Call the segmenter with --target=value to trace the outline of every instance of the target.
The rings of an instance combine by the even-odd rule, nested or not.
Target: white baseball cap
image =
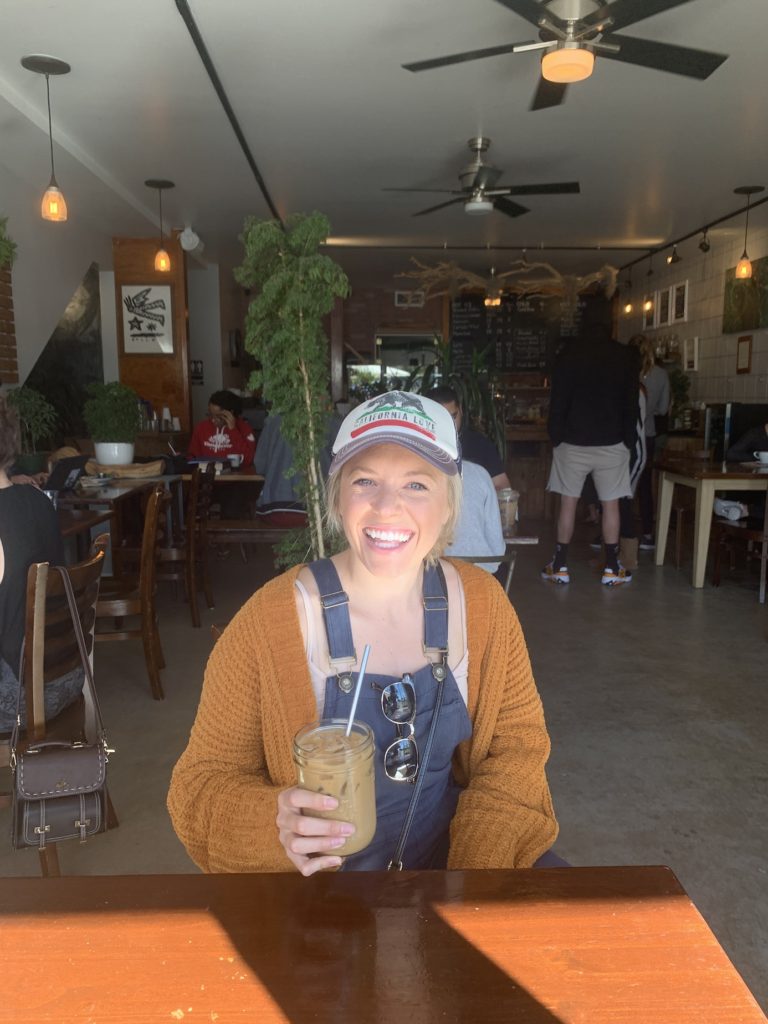
[[[412,451],[446,474],[453,475],[461,472],[461,459],[454,421],[450,413],[440,404],[415,392],[390,391],[374,397],[352,410],[343,421],[333,445],[333,455],[328,474],[333,474],[352,457],[366,448],[381,444],[397,444]]]

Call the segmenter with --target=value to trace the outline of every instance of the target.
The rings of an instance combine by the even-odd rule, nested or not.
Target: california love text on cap
[[[356,453],[374,445],[390,443],[408,448],[448,475],[454,475],[460,471],[460,457],[454,422],[449,412],[437,402],[410,392],[392,391],[372,398],[351,411],[342,423],[333,446],[333,459],[328,473],[333,474]]]

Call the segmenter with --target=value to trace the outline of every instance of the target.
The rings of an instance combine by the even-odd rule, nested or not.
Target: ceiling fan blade
[[[556,106],[561,104],[565,100],[567,87],[567,84],[555,83],[551,82],[541,77],[529,109],[533,111]]]
[[[565,31],[568,23],[549,11],[547,7],[535,0],[496,0],[502,5],[537,27],[539,27],[542,18]]]
[[[598,25],[610,18],[610,23],[606,27],[612,32],[676,7],[691,1],[689,0],[614,0],[614,2],[605,5],[581,19],[582,24],[590,26]]]
[[[512,43],[499,46],[469,51],[427,60],[400,65],[405,69],[413,72],[417,72],[486,58],[515,52],[518,47],[532,45],[531,40],[521,43]]]
[[[559,183],[549,183],[522,185],[499,185],[494,189],[486,191],[486,195],[492,196],[501,195],[535,195],[558,194],[575,194],[580,193],[580,186],[578,182],[561,182]]]
[[[447,201],[422,210],[415,213],[411,216],[422,216],[453,205],[464,202],[466,197],[462,195],[462,196]]]
[[[619,44],[620,51],[600,53],[601,58],[628,63],[702,80],[708,78],[729,56],[660,42],[619,35],[611,35],[604,37],[604,41]]]
[[[431,193],[440,193],[458,195],[464,195],[464,189],[450,189],[428,188],[389,187],[382,187],[382,191],[412,192]]]
[[[493,199],[494,205],[494,209],[510,217],[517,217],[529,212],[529,208],[523,206],[502,197],[497,197]]]

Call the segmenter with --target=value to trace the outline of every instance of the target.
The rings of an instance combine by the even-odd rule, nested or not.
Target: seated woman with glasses
[[[461,467],[454,422],[442,405],[413,393],[391,392],[365,402],[346,417],[335,440],[327,490],[329,524],[342,532],[348,546],[331,558],[292,569],[261,588],[238,613],[217,644],[208,663],[202,697],[188,746],[175,768],[168,803],[175,830],[197,864],[206,871],[282,871],[294,866],[306,876],[327,868],[384,870],[392,861],[415,790],[419,797],[399,864],[407,869],[531,867],[549,850],[558,832],[544,769],[550,745],[519,622],[501,587],[489,574],[471,565],[440,558],[455,528],[461,505]],[[355,717],[374,731],[377,828],[369,846],[344,858],[344,845],[354,826],[316,815],[337,805],[333,798],[298,788],[292,756],[293,737],[305,724],[321,718],[349,718],[361,655],[369,643],[371,650]]]

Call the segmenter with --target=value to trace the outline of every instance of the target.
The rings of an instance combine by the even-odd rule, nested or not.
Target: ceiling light
[[[557,83],[572,83],[584,80],[591,76],[594,68],[594,53],[574,42],[564,42],[543,55],[541,61],[541,74],[546,80]]]
[[[51,164],[51,175],[50,182],[41,202],[41,215],[44,219],[56,222],[65,222],[68,216],[67,204],[55,178],[54,158],[53,149],[49,77],[68,74],[71,69],[69,64],[54,57],[42,55],[30,55],[22,58],[21,63],[26,69],[45,76]]]
[[[169,254],[164,248],[163,229],[162,196],[163,191],[175,187],[174,182],[163,179],[146,179],[145,186],[158,190],[159,208],[160,232],[160,247],[155,255],[154,262],[154,269],[159,272],[169,272],[171,269],[171,262]]]
[[[476,194],[464,203],[464,212],[473,215],[484,215],[492,212],[494,208],[493,201],[481,194]]]
[[[648,298],[643,302],[643,310],[648,313],[653,307],[653,303],[652,299]]]
[[[492,295],[487,295],[484,299],[484,307],[499,307],[501,304],[501,299],[500,295],[490,296]]]
[[[708,229],[705,228],[703,232],[702,238],[699,243],[699,248],[704,254],[710,251],[711,246],[710,242],[708,238]]]
[[[737,194],[747,196],[747,203],[745,225],[745,231],[744,250],[742,256],[737,265],[735,271],[735,276],[737,280],[746,280],[752,278],[752,266],[747,253],[747,242],[749,215],[750,198],[752,194],[758,193],[764,190],[764,186],[740,186],[733,190]]]
[[[633,305],[630,300],[624,305],[623,310],[626,315],[630,315],[633,311]]]
[[[184,229],[179,236],[180,243],[183,250],[197,255],[201,254],[204,248],[204,243],[201,241],[199,236],[190,225],[186,225]]]
[[[668,265],[677,263],[681,262],[681,258],[677,252],[676,245],[673,245],[672,253],[666,257],[666,261]]]

